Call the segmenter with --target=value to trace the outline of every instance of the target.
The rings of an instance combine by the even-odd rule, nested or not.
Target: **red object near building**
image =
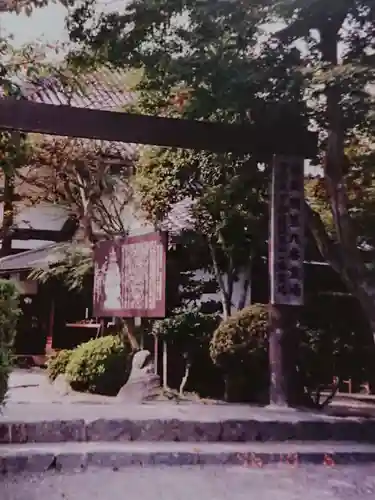
[[[52,350],[52,336],[47,336],[45,350],[46,354],[49,354]]]

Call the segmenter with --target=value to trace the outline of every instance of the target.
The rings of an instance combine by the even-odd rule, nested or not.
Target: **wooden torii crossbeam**
[[[119,112],[94,110],[63,105],[59,106],[9,98],[0,100],[0,129],[16,130],[28,132],[130,143],[222,152],[252,153],[262,155],[278,154],[311,157],[315,154],[317,141],[316,134],[303,130],[295,125],[286,123],[259,127],[255,125],[235,125],[149,116]]]
[[[309,132],[298,125],[287,120],[265,126],[249,125],[242,126],[165,118],[109,111],[102,111],[29,102],[12,98],[2,98],[0,102],[0,129],[103,140],[221,152],[252,153],[268,160],[273,157],[272,185],[270,201],[271,217],[269,244],[270,278],[270,333],[269,337],[270,375],[270,400],[272,405],[285,406],[292,404],[289,389],[296,377],[291,369],[290,354],[295,343],[285,341],[292,338],[288,333],[293,330],[293,307],[303,305],[304,223],[304,159],[315,157],[317,145],[317,134]]]

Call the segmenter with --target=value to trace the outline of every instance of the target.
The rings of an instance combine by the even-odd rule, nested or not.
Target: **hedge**
[[[73,352],[72,350],[61,350],[55,354],[50,357],[47,362],[47,370],[48,378],[53,382],[60,374],[65,374],[67,366],[69,362]]]
[[[19,305],[19,294],[14,283],[8,280],[0,280],[0,405],[4,403],[6,394],[8,389],[8,380],[11,369],[11,362],[13,342],[15,338],[18,320],[21,312]]]
[[[130,350],[130,346],[126,344],[117,336],[110,335],[91,340],[78,346],[72,353],[66,368],[66,374],[67,380],[74,390],[105,395],[116,395],[129,376]]]

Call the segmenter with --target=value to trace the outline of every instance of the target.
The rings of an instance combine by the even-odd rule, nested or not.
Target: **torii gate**
[[[288,328],[293,328],[294,307],[303,305],[304,220],[304,160],[315,156],[318,136],[292,123],[279,123],[268,126],[246,125],[233,125],[157,117],[108,111],[102,111],[29,102],[12,98],[2,98],[0,102],[0,129],[103,140],[222,152],[250,153],[273,158],[270,206],[269,261],[270,293],[270,323],[269,346],[270,374],[270,403],[279,407],[290,405],[288,387],[293,373],[289,373],[288,350],[293,348],[293,342],[286,344]]]

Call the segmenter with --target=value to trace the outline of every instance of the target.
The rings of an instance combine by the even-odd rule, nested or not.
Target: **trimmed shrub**
[[[116,395],[127,379],[129,374],[130,347],[124,344],[122,340],[117,336],[106,336],[91,340],[78,346],[72,353],[66,368],[66,374],[67,380],[73,389],[79,391],[105,395]]]
[[[47,364],[47,370],[48,378],[53,382],[60,374],[65,374],[67,366],[70,360],[71,356],[73,352],[72,350],[61,350],[49,358]]]
[[[214,368],[209,356],[209,343],[215,330],[220,322],[220,316],[213,314],[204,314],[197,309],[186,311],[164,319],[155,322],[152,329],[152,333],[167,342],[169,352],[180,354],[180,366],[181,370],[174,370],[180,372],[181,379],[178,384],[179,389],[182,394],[188,384],[188,380],[192,383],[189,388],[200,392],[202,385],[202,376],[196,371],[201,369],[204,362],[204,375],[207,379],[208,372]]]
[[[4,402],[8,387],[8,380],[11,368],[11,359],[13,343],[15,338],[18,319],[21,313],[19,306],[19,295],[15,285],[11,281],[5,280],[0,280],[0,404],[3,404]]]
[[[201,349],[202,345],[208,343],[212,336],[220,321],[219,315],[204,314],[197,310],[190,310],[155,322],[152,329],[152,333],[168,341],[169,344],[174,344],[184,353],[188,356],[193,356],[196,351]]]
[[[257,399],[263,394],[268,385],[268,313],[267,306],[260,304],[254,304],[236,313],[227,320],[222,322],[214,333],[210,345],[210,354],[213,361],[223,372],[226,383],[226,399],[240,401],[245,401]]]

